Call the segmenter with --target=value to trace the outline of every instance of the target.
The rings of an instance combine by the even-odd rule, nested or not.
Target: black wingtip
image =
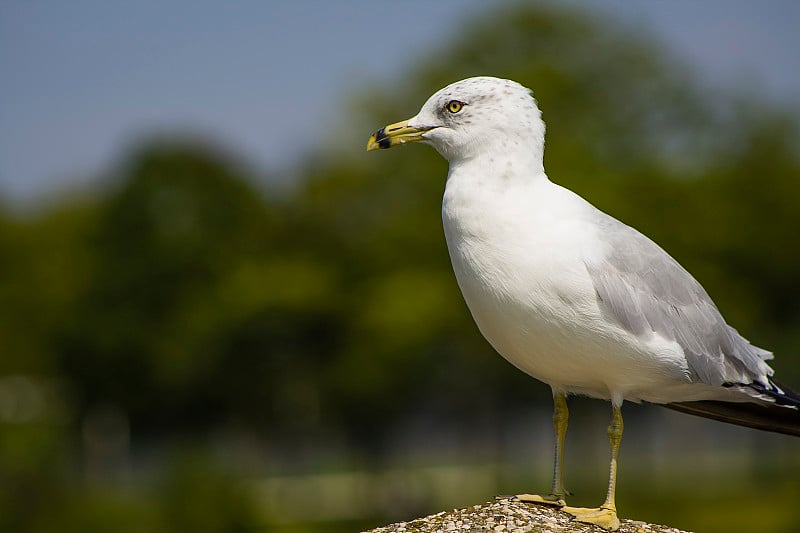
[[[761,404],[746,402],[699,401],[664,404],[664,406],[677,411],[750,428],[800,437],[800,411],[797,407],[783,404]]]

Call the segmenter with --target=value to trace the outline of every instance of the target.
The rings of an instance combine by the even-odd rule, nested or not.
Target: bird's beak
[[[423,140],[423,134],[432,128],[424,128],[409,126],[409,120],[403,121],[388,125],[375,132],[369,139],[366,148],[367,151],[378,149],[386,149],[401,144],[412,142],[417,142]]]

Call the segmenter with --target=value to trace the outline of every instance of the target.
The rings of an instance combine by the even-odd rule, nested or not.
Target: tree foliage
[[[795,233],[800,226],[800,164],[797,117],[788,111],[703,88],[686,69],[636,31],[574,11],[517,6],[471,24],[442,52],[430,57],[394,83],[356,95],[349,111],[369,126],[351,136],[359,150],[321,153],[295,171],[299,177],[291,187],[278,189],[231,156],[205,144],[156,141],[133,150],[104,190],[91,197],[69,198],[25,216],[0,213],[1,375],[33,375],[59,382],[68,435],[98,406],[112,405],[130,416],[133,439],[173,437],[224,427],[246,428],[274,446],[303,447],[319,439],[339,439],[364,449],[379,451],[398,423],[423,416],[444,418],[455,428],[476,416],[500,417],[520,401],[549,394],[496,357],[474,327],[453,278],[441,230],[440,204],[447,165],[431,150],[418,147],[374,155],[359,152],[370,129],[413,115],[428,95],[445,84],[470,75],[489,74],[515,79],[532,88],[548,125],[545,166],[553,180],[572,189],[615,216],[653,237],[703,282],[729,321],[751,340],[776,352],[779,377],[800,387],[800,251]]]

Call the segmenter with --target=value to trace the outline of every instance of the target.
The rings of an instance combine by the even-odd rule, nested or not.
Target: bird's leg
[[[598,525],[610,531],[618,529],[620,525],[616,510],[615,499],[618,454],[624,426],[620,407],[613,405],[613,411],[612,420],[607,431],[611,449],[611,458],[609,479],[607,496],[603,504],[598,508],[583,508],[563,507],[564,511],[572,515],[579,521]]]
[[[541,503],[560,507],[566,505],[565,498],[568,493],[564,487],[563,464],[564,446],[568,422],[569,413],[566,401],[566,396],[562,393],[554,393],[554,403],[553,420],[556,438],[555,445],[554,470],[551,494],[544,496],[529,494],[521,494],[516,496],[516,499],[525,502]]]

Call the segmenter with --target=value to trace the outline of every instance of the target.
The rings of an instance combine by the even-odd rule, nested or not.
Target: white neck
[[[480,144],[480,149],[474,149],[470,151],[472,155],[467,158],[451,157],[448,177],[448,181],[454,178],[468,182],[483,189],[499,190],[518,185],[523,185],[543,179],[547,179],[543,166],[543,143],[532,142],[526,143],[515,141],[504,142],[496,141]]]

